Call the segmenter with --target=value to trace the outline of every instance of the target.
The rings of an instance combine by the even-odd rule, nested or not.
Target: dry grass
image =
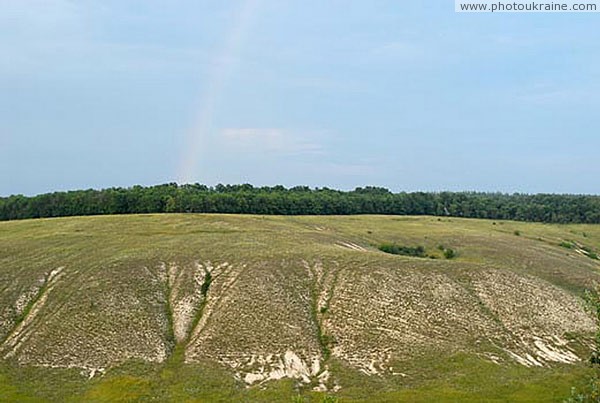
[[[561,373],[586,373],[584,362],[590,349],[595,323],[580,301],[581,292],[600,280],[600,262],[559,245],[566,239],[596,251],[600,250],[600,226],[535,224],[421,217],[354,216],[350,217],[274,217],[222,215],[137,215],[33,220],[0,223],[0,345],[6,376],[0,376],[0,390],[10,390],[29,383],[15,375],[34,367],[59,375],[71,368],[82,378],[70,394],[85,393],[95,399],[128,384],[139,396],[167,398],[199,396],[187,374],[201,372],[204,378],[228,376],[235,396],[279,396],[286,402],[292,395],[313,389],[351,398],[357,384],[372,392],[383,385],[392,393],[407,394],[407,388],[424,388],[445,372],[450,380],[457,368],[432,370],[429,356],[452,361],[454,356],[487,373],[531,375],[531,384],[544,384],[552,377],[565,381],[565,397],[574,378]],[[439,254],[440,259],[423,259],[390,255],[378,251],[376,246],[386,242],[408,245],[424,245],[430,254]],[[447,397],[477,395],[486,385],[469,386],[466,390],[449,390]],[[138,376],[129,370],[117,376],[115,370],[142,362],[144,369]],[[456,259],[442,259],[439,244],[458,251]],[[165,383],[175,388],[165,396],[156,387]]]

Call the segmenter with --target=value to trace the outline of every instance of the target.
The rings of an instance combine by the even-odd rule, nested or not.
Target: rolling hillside
[[[345,401],[366,399],[383,401],[447,399],[550,400],[560,401],[569,396],[571,386],[582,385],[591,371],[587,365],[597,324],[580,297],[600,279],[600,225],[557,225],[430,217],[358,216],[285,217],[273,216],[171,214],[85,217],[0,222],[0,399],[104,401],[119,398],[127,400],[290,400],[294,397],[318,402],[327,394]],[[377,248],[383,243],[425,247],[427,258],[386,254]],[[443,257],[447,247],[457,252],[453,259]]]

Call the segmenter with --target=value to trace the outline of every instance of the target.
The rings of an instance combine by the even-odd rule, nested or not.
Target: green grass
[[[417,356],[394,356],[393,367],[407,376],[367,376],[331,353],[335,338],[322,324],[350,305],[366,304],[381,291],[384,280],[399,281],[414,275],[439,276],[473,292],[472,276],[482,270],[500,270],[542,280],[574,295],[582,295],[584,290],[600,279],[600,264],[563,245],[585,244],[591,251],[600,250],[600,225],[565,225],[427,217],[359,216],[298,217],[174,214],[67,218],[0,222],[0,313],[50,270],[65,266],[65,277],[52,289],[42,288],[48,299],[33,323],[34,334],[27,342],[34,360],[28,363],[22,356],[0,361],[0,401],[276,401],[289,402],[298,397],[308,402],[322,402],[328,397],[288,378],[248,388],[241,380],[234,378],[232,370],[209,359],[185,363],[185,351],[189,338],[176,345],[173,333],[172,305],[164,300],[172,291],[157,281],[157,262],[176,262],[183,267],[197,261],[227,262],[248,267],[236,282],[240,294],[230,294],[233,308],[217,312],[234,316],[233,324],[250,323],[248,333],[233,331],[215,335],[217,347],[229,348],[270,330],[271,323],[287,320],[286,312],[298,312],[299,320],[289,326],[304,326],[302,335],[321,349],[332,376],[343,388],[333,395],[341,401],[562,401],[570,396],[571,387],[584,387],[593,371],[584,363],[530,369],[505,360],[500,366],[482,358],[480,347],[468,344],[456,346],[447,351],[420,352]],[[77,358],[91,349],[76,349],[77,337],[84,335],[99,335],[89,343],[93,348],[107,344],[111,349],[126,345],[132,357],[107,366],[106,374],[89,379],[77,369],[35,367],[35,361],[65,354]],[[343,303],[338,298],[342,290],[334,288],[323,310],[314,303],[320,291],[299,262],[311,263],[322,262],[333,273],[333,284],[359,282],[371,276],[373,287],[363,299]],[[167,345],[168,355],[165,361],[152,363],[134,357],[148,353],[147,339],[137,338],[146,327]],[[438,254],[436,260],[386,254],[372,245],[423,245],[424,249]],[[262,295],[269,285],[275,288],[278,297],[267,295],[249,316],[237,315],[246,295]],[[218,291],[220,276],[207,277],[200,290],[205,296]],[[30,304],[9,328],[0,328],[0,341],[4,341],[17,324],[31,313]],[[377,343],[376,323],[364,331],[364,343]],[[478,309],[490,318],[497,314],[481,302]],[[223,316],[210,317],[207,327],[224,321]],[[345,248],[344,242],[364,247],[365,252]],[[107,329],[127,334],[121,338],[111,336]],[[457,251],[452,258],[441,259],[447,250]],[[264,341],[280,339],[278,334],[266,334]]]
[[[97,379],[76,378],[59,370],[47,370],[43,372],[43,379],[35,378],[24,369],[12,369],[12,376],[0,375],[0,401],[78,401],[101,402],[126,401],[195,401],[199,402],[260,401],[291,402],[298,395],[308,402],[322,402],[328,394],[315,392],[300,388],[291,380],[274,381],[263,388],[256,387],[248,389],[234,380],[221,368],[210,365],[184,365],[176,369],[166,366],[153,368],[142,371],[126,366]],[[593,371],[584,365],[578,366],[560,366],[550,369],[533,369],[515,365],[501,366],[467,355],[458,355],[441,360],[424,359],[422,365],[427,365],[424,376],[420,378],[413,376],[395,379],[369,378],[341,365],[333,365],[345,387],[336,394],[329,393],[341,402],[363,401],[384,402],[404,401],[408,402],[451,401],[518,401],[527,402],[562,401],[570,396],[572,386],[582,390]]]

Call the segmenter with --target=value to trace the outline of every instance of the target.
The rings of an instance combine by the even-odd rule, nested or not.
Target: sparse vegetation
[[[598,327],[595,336],[595,348],[591,355],[590,362],[596,366],[600,369],[600,295],[599,288],[592,290],[586,290],[585,297],[587,303],[590,309],[595,316],[598,324]]]
[[[6,286],[0,292],[0,339],[14,333],[22,343],[13,356],[0,361],[0,401],[108,401],[121,397],[142,401],[289,401],[296,395],[308,402],[318,402],[329,396],[344,401],[486,401],[568,400],[571,386],[583,392],[593,371],[587,363],[560,364],[545,360],[542,367],[525,367],[482,336],[522,357],[528,354],[542,361],[534,344],[525,342],[531,333],[545,342],[561,336],[579,357],[589,357],[590,349],[580,341],[594,334],[579,297],[588,285],[600,280],[596,263],[580,253],[547,253],[560,252],[559,239],[569,239],[594,251],[600,246],[600,227],[589,225],[520,224],[525,236],[517,243],[508,229],[479,220],[376,216],[352,217],[296,217],[172,214],[67,218],[0,223],[0,277]],[[291,362],[310,369],[314,357],[329,374],[326,391],[312,391],[321,383],[311,371],[308,383],[287,375],[281,380],[246,383],[245,376],[271,370],[288,349],[295,353]],[[394,240],[397,246],[407,245],[413,253],[438,256],[438,260],[397,258],[365,248],[361,250],[339,247],[340,241],[357,245],[378,245],[385,240]],[[57,267],[64,267],[63,276],[45,288],[41,298],[30,289]],[[460,261],[440,259],[446,250],[458,250]],[[412,343],[409,334],[418,334],[422,345]],[[0,344],[3,358],[12,344]],[[525,267],[513,268],[524,261],[531,262]],[[272,363],[260,361],[271,355]],[[23,323],[23,333],[14,328]],[[437,318],[433,329],[429,318]]]
[[[592,259],[597,260],[599,259],[597,253],[595,252],[590,248],[586,246],[582,246],[581,249],[586,256]]]
[[[574,250],[590,258],[595,260],[599,260],[598,254],[591,248],[589,246],[585,246],[573,241],[561,241],[559,245],[564,248]]]
[[[596,317],[598,325],[594,341],[595,345],[590,357],[590,365],[591,363],[593,373],[588,382],[583,388],[572,387],[570,397],[564,401],[568,403],[592,403],[600,401],[600,296],[599,289],[597,288],[593,290],[586,290],[585,299],[589,308]]]

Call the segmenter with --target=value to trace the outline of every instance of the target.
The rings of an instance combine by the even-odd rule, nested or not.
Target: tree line
[[[311,188],[304,186],[286,188],[282,186],[266,187],[255,187],[248,184],[207,186],[200,184],[184,184],[169,183],[150,187],[135,186],[127,188],[94,189],[48,193],[30,197],[19,195],[0,198],[0,220],[89,215],[148,213],[223,213],[281,215],[343,215],[366,214],[405,215],[427,215],[546,222],[551,223],[600,223],[600,196],[587,195],[529,194],[513,194],[470,192],[407,192],[393,193],[387,189],[378,187],[360,187],[350,191],[343,191],[326,188]]]

